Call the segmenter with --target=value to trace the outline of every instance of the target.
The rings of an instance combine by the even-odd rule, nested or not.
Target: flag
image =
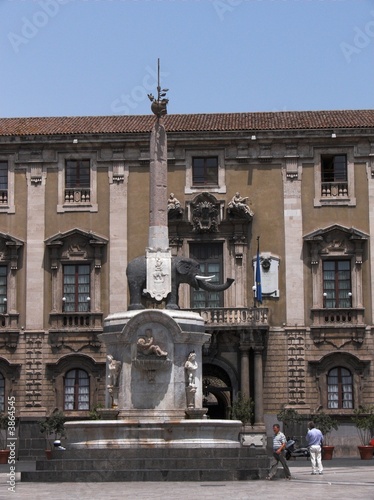
[[[255,278],[256,284],[256,298],[257,302],[262,303],[262,295],[261,274],[261,265],[260,261],[259,244],[259,237],[257,238],[258,242],[257,252],[256,265],[256,274]]]

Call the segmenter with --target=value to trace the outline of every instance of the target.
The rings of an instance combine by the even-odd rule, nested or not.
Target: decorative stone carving
[[[213,196],[208,193],[201,193],[191,204],[191,219],[190,221],[193,227],[193,231],[199,233],[209,233],[218,232],[218,228],[220,220],[219,202]]]
[[[171,254],[170,249],[163,251],[159,250],[155,251],[148,248],[146,251],[146,263],[147,275],[146,288],[143,293],[148,293],[153,299],[154,297],[158,302],[167,297],[171,290]]]

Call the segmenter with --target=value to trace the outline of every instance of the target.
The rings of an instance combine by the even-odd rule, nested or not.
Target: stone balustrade
[[[236,326],[241,327],[249,325],[254,326],[268,326],[268,308],[245,308],[236,307],[232,308],[218,308],[198,309],[194,309],[194,312],[198,312],[204,319],[206,326],[211,327],[217,327],[224,328]]]

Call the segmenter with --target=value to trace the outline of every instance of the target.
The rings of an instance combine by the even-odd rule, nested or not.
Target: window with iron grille
[[[7,266],[0,266],[0,314],[6,314],[7,312]]]
[[[64,410],[89,410],[90,406],[90,383],[89,376],[86,371],[79,369],[72,369],[66,373],[64,381]]]
[[[349,260],[327,260],[323,262],[323,286],[324,308],[348,308],[352,307],[351,290],[351,266]]]
[[[348,184],[347,161],[346,155],[321,155],[321,180],[322,184],[321,189],[321,193],[323,197],[331,197],[336,198],[348,196]]]
[[[192,167],[193,185],[218,185],[218,157],[192,157]]]
[[[90,311],[90,265],[84,264],[78,264],[76,265],[63,265],[63,271],[64,275],[63,280],[63,296],[64,312],[86,312]]]
[[[65,184],[66,188],[90,188],[90,160],[66,160],[65,179]]]
[[[348,369],[341,367],[335,367],[328,372],[327,378],[328,400],[328,409],[349,409],[353,408],[353,378],[351,373]]]
[[[0,161],[0,204],[7,204],[8,202],[8,162],[4,161]]]
[[[211,243],[207,244],[201,243],[190,243],[190,256],[198,261],[200,265],[201,275],[214,276],[209,283],[221,283],[223,274],[223,243]],[[191,287],[191,307],[201,309],[223,307],[223,292],[208,291],[200,290],[195,290]]]

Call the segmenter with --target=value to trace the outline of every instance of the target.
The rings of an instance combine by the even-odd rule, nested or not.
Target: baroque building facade
[[[281,408],[295,408],[307,418],[321,410],[337,417],[341,426],[333,438],[339,455],[354,453],[357,439],[350,421],[354,408],[374,402],[374,352],[373,331],[374,253],[372,245],[374,230],[374,111],[349,111],[249,113],[199,115],[166,115],[164,122],[168,136],[168,217],[171,254],[191,256],[200,262],[202,273],[213,275],[212,282],[235,281],[224,293],[197,290],[181,285],[179,307],[200,312],[212,339],[203,348],[203,396],[210,418],[229,418],[231,406],[239,392],[255,401],[255,426],[266,427],[268,436]],[[149,221],[149,140],[155,116],[95,117],[0,119],[0,411],[6,411],[9,396],[16,400],[21,458],[37,455],[42,447],[37,422],[58,407],[70,419],[87,419],[92,409],[105,401],[106,352],[99,338],[105,316],[128,309],[128,290],[125,270],[129,260],[145,253]],[[261,269],[262,302],[256,294],[256,265]],[[144,305],[154,307],[145,296]]]

